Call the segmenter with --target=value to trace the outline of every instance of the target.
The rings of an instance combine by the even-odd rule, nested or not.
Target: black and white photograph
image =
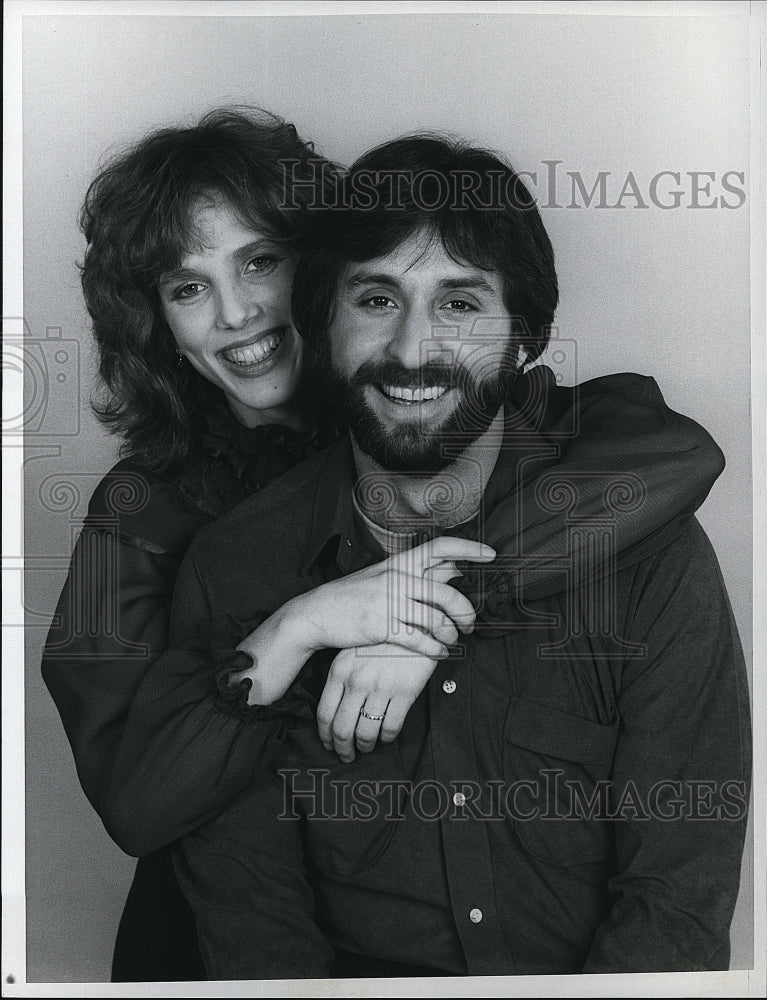
[[[11,996],[763,996],[765,991],[765,519],[767,515],[765,241],[767,9],[747,2],[305,3],[9,0],[4,4],[2,993]]]

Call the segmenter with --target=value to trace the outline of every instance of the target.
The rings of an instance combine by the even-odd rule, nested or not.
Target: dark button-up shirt
[[[610,550],[610,502],[599,517],[578,518],[575,484],[551,480],[552,497],[566,493],[574,509],[573,530],[584,532],[575,561],[562,554],[563,584],[556,592],[535,596],[535,567],[507,545],[515,523],[505,502],[534,458],[528,443],[510,438],[502,448],[478,518],[463,531],[507,540],[492,572],[467,571],[463,584],[479,606],[478,627],[439,664],[396,741],[345,765],[320,745],[312,713],[334,652],[326,650],[310,660],[290,694],[297,711],[284,724],[265,773],[213,821],[183,838],[176,854],[180,880],[194,908],[205,962],[212,978],[320,977],[344,973],[343,956],[351,956],[355,975],[410,975],[415,967],[438,974],[514,974],[725,969],[729,960],[728,930],[738,890],[748,794],[750,742],[747,684],[741,649],[716,558],[700,526],[693,519],[614,565]],[[303,466],[196,538],[179,576],[172,625],[173,642],[193,651],[209,644],[210,622],[228,614],[243,630],[299,592],[368,564],[382,555],[353,510],[354,471],[349,447],[343,444]],[[518,582],[528,576],[531,597]]]

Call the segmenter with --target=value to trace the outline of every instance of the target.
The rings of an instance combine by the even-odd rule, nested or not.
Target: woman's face
[[[178,269],[160,276],[159,291],[163,312],[180,351],[202,376],[223,390],[236,417],[247,426],[284,421],[296,408],[305,346],[293,327],[290,312],[291,287],[297,259],[293,253],[261,232],[245,227],[226,202],[212,198],[199,201],[192,218],[200,236],[201,248],[185,256]]]

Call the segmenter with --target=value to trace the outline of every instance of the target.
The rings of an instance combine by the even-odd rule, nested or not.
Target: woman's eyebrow
[[[162,286],[175,283],[179,281],[197,277],[199,273],[194,269],[181,267],[161,274],[158,280],[158,286]]]
[[[260,238],[238,247],[230,253],[230,258],[238,263],[245,262],[251,257],[268,250],[273,251],[273,245],[268,239]],[[192,266],[183,266],[164,273],[159,277],[158,285],[164,285],[197,276],[206,270],[203,262],[199,268]]]
[[[236,261],[243,262],[253,256],[268,250],[274,251],[274,244],[265,238],[260,238],[252,241],[236,249],[231,256]]]

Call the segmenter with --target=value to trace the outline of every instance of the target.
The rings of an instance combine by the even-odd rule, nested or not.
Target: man
[[[416,136],[387,144],[359,160],[296,276],[294,321],[316,348],[332,394],[350,423],[351,439],[303,466],[199,536],[180,575],[174,614],[176,644],[204,648],[205,622],[225,613],[245,621],[255,606],[268,614],[294,595],[398,551],[403,559],[423,538],[446,532],[488,542],[499,555],[488,569],[461,565],[461,587],[475,607],[474,629],[428,667],[429,678],[395,741],[386,730],[388,705],[371,696],[361,704],[344,682],[352,659],[382,657],[395,669],[423,668],[422,656],[409,658],[396,642],[311,658],[283,703],[287,718],[266,773],[214,820],[180,840],[177,872],[195,911],[207,971],[212,978],[518,974],[726,969],[729,956],[728,930],[738,889],[748,795],[750,739],[746,677],[739,641],[714,554],[694,519],[675,519],[617,556],[614,544],[614,511],[653,503],[627,456],[604,475],[603,504],[583,506],[577,476],[568,475],[567,452],[579,432],[577,416],[600,403],[600,379],[575,391],[557,388],[546,368],[524,372],[546,346],[557,298],[552,250],[536,208],[520,179],[495,156],[437,138]],[[558,585],[541,587],[519,543],[530,503],[568,511],[569,534]],[[454,579],[457,566],[432,574],[427,565],[424,580]],[[624,376],[628,393],[647,380]],[[258,701],[246,682],[237,697]]]

